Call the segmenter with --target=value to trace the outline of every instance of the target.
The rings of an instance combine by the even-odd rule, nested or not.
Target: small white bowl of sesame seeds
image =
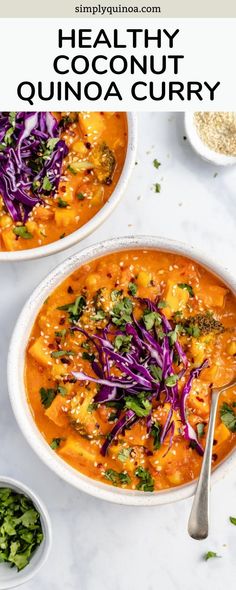
[[[232,292],[236,293],[235,278],[223,267],[203,253],[198,251],[195,247],[168,239],[148,236],[131,236],[111,239],[88,247],[68,258],[51,272],[34,291],[25,305],[17,321],[9,348],[8,367],[8,388],[13,411],[19,426],[29,444],[44,463],[61,478],[78,489],[100,499],[124,505],[150,506],[174,502],[192,496],[195,492],[196,480],[191,482],[166,489],[149,493],[115,487],[89,477],[78,471],[54,452],[38,429],[31,412],[27,398],[25,382],[25,356],[30,335],[36,318],[44,302],[57,287],[68,277],[82,266],[108,254],[133,250],[155,250],[161,252],[180,255],[200,264],[207,270],[216,275]],[[212,483],[223,476],[235,466],[236,460],[236,452],[232,452],[213,470]]]
[[[236,164],[236,113],[220,112],[185,112],[184,122],[186,135],[194,151],[203,159],[208,162],[218,166],[226,166]]]

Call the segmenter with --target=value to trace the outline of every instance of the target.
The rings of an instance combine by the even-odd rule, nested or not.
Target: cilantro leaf
[[[90,362],[93,362],[95,358],[95,355],[92,353],[87,352],[89,351],[83,351],[82,355],[82,359],[87,360]]]
[[[128,352],[130,349],[132,338],[132,336],[121,335],[117,335],[114,341],[115,349],[120,351],[121,352]]]
[[[92,319],[95,321],[100,321],[104,319],[105,319],[106,315],[104,311],[105,310],[99,309],[98,309],[95,315],[92,316]]]
[[[65,438],[63,437],[56,437],[58,438],[53,438],[50,444],[50,446],[53,450],[57,450],[60,446],[61,442],[65,440]]]
[[[73,357],[75,354],[75,352],[71,350],[54,350],[56,351],[52,351],[50,356],[53,358],[61,358],[63,357],[72,355]]]
[[[47,192],[50,192],[51,191],[53,187],[50,181],[46,175],[43,180],[42,188]]]
[[[220,414],[221,420],[228,429],[232,432],[236,432],[236,414],[233,408],[233,405],[229,405],[228,403],[224,402],[221,406],[220,410]]]
[[[112,291],[110,296],[112,301],[114,302],[122,296],[123,291],[121,290],[116,290],[116,289]]]
[[[162,378],[162,370],[159,366],[155,365],[151,365],[150,368],[150,372],[154,379],[159,382]]]
[[[212,551],[208,551],[204,556],[204,560],[206,561],[212,558],[218,558],[221,556],[217,555],[217,553]]]
[[[147,492],[153,492],[154,490],[154,481],[152,476],[148,469],[146,469],[141,466],[139,466],[135,471],[135,476],[140,480],[136,487],[137,490],[141,490]]]
[[[205,424],[203,423],[198,423],[197,426],[197,433],[199,438],[202,438],[200,437],[204,436],[205,428]]]
[[[59,208],[66,208],[68,207],[68,203],[60,197],[59,196],[57,203]]]
[[[120,472],[120,473],[112,469],[109,469],[104,472],[104,477],[114,485],[116,486],[120,484],[129,484],[131,480],[129,475],[123,472]]]
[[[133,296],[135,296],[137,292],[137,285],[133,282],[129,282],[128,287],[128,293]]]
[[[27,230],[26,226],[22,225],[20,226],[15,226],[13,229],[14,234],[19,237],[26,239],[32,239],[33,235]]]
[[[182,289],[186,289],[188,292],[190,296],[190,298],[193,298],[194,296],[194,292],[192,286],[186,283],[178,283],[177,286]]]
[[[126,447],[125,447],[120,450],[120,451],[117,458],[122,462],[126,462],[129,459],[132,448]]]
[[[47,148],[51,151],[53,151],[59,140],[59,138],[50,138],[49,140],[48,138],[47,144]]]
[[[0,488],[0,535],[1,539],[0,550],[0,562],[7,562],[11,567],[15,565],[19,571],[24,568],[29,562],[33,553],[37,547],[43,541],[43,534],[40,519],[40,515],[29,498],[16,492],[9,488]]]
[[[125,401],[125,408],[128,409],[133,410],[138,417],[143,417],[148,416],[151,410],[152,406],[151,402],[146,398],[146,392],[142,392],[135,396],[126,396]]]
[[[176,374],[175,374],[168,376],[165,380],[165,385],[170,386],[168,387],[172,387],[177,383],[178,379],[178,375]]]
[[[130,323],[132,320],[131,316],[133,308],[133,306],[132,302],[128,297],[124,297],[124,298],[117,302],[113,307],[110,313],[112,321],[114,324],[121,327],[121,329],[125,327],[126,323]]]
[[[41,387],[39,391],[41,398],[41,402],[45,409],[49,408],[50,406],[57,394],[57,390],[52,388],[47,388]]]
[[[161,191],[161,187],[160,183],[155,183],[154,185],[154,189],[155,193],[160,193]]]
[[[154,441],[153,442],[153,447],[155,451],[161,447],[161,435],[162,427],[160,423],[156,421],[152,426],[150,432],[150,433],[153,437]]]
[[[161,323],[161,317],[158,313],[154,311],[154,312],[145,311],[142,318],[146,329],[149,331],[156,325],[160,325]]]
[[[84,296],[80,295],[79,295],[74,302],[60,306],[56,309],[61,310],[63,310],[68,312],[70,321],[74,323],[75,322],[80,318],[83,312],[83,310],[86,306],[86,300]]]

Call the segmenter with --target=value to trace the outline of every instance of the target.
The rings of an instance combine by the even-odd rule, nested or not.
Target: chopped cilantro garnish
[[[132,302],[128,297],[124,297],[124,298],[117,302],[113,307],[113,308],[110,313],[112,321],[114,324],[121,327],[121,329],[125,327],[126,323],[128,323],[132,321],[131,316],[133,308],[133,306]]]
[[[205,555],[204,553],[204,560],[206,561],[212,558],[218,558],[221,556],[217,555],[217,553],[212,551],[208,551]]]
[[[203,435],[204,437],[205,425],[204,423],[198,423],[197,426],[197,433],[199,438],[201,438]]]
[[[92,316],[92,319],[95,321],[99,321],[104,320],[106,316],[105,312],[101,309],[98,309],[98,310],[95,315]]]
[[[51,191],[53,187],[50,181],[46,175],[43,180],[43,184],[42,186],[43,190],[48,191],[46,192],[50,192]]]
[[[114,290],[112,291],[110,296],[112,301],[114,302],[122,296],[123,291],[121,290]]]
[[[162,427],[160,423],[156,421],[152,426],[150,432],[150,433],[153,437],[153,446],[154,450],[156,450],[160,448],[161,444],[161,435]]]
[[[95,355],[92,353],[90,353],[86,351],[85,350],[82,354],[82,359],[87,360],[90,362],[93,362],[95,358]]]
[[[81,192],[79,192],[76,196],[78,200],[84,200],[85,199],[85,195]]]
[[[190,296],[190,298],[193,298],[194,296],[194,292],[192,286],[186,283],[178,283],[178,285],[177,285],[179,288],[187,290]]]
[[[128,293],[133,296],[135,296],[137,292],[137,285],[135,283],[131,282],[129,282],[128,287]]]
[[[64,208],[68,207],[68,203],[60,197],[59,197],[58,201],[57,201],[59,209],[60,208]]]
[[[116,486],[120,484],[129,484],[131,480],[128,474],[123,472],[120,472],[120,473],[112,469],[109,469],[104,472],[104,477],[114,485]]]
[[[57,394],[57,389],[41,387],[39,391],[41,397],[41,401],[43,405],[46,409],[50,407],[50,406]]]
[[[64,330],[58,331],[55,332],[55,336],[58,338],[65,338],[65,337],[67,333],[67,329],[62,329]]]
[[[132,336],[121,335],[117,335],[115,338],[114,342],[115,348],[121,352],[128,352],[130,349],[131,344]]]
[[[151,365],[150,368],[150,372],[153,377],[157,382],[161,381],[162,377],[162,370],[159,366],[155,365]]]
[[[51,151],[53,151],[59,140],[59,138],[50,138],[49,140],[48,138],[47,144],[47,148]]]
[[[234,410],[234,406],[225,402],[221,405],[220,410],[220,414],[221,420],[228,429],[232,432],[236,432],[236,414]]]
[[[135,471],[135,476],[139,478],[139,482],[136,486],[136,490],[141,490],[147,492],[153,492],[154,490],[154,480],[151,474],[148,469],[142,468],[144,467],[139,466]]]
[[[118,454],[118,458],[121,462],[125,462],[129,459],[132,448],[127,447],[123,447]]]
[[[56,437],[58,438],[53,438],[50,444],[50,447],[54,450],[58,449],[62,441],[66,440],[65,439],[64,437]]]
[[[153,161],[153,164],[156,169],[158,169],[160,167],[161,163],[155,158]]]
[[[154,311],[150,312],[149,311],[145,311],[143,317],[143,321],[146,329],[149,331],[155,326],[153,325],[160,325],[161,321],[161,315]]]
[[[56,309],[67,311],[71,322],[75,322],[79,319],[83,312],[83,310],[86,306],[86,302],[85,298],[81,295],[79,296],[78,296],[74,302],[61,306],[60,306]]]
[[[157,307],[161,309],[162,308],[164,308],[169,307],[168,303],[164,300],[159,300],[157,306]]]
[[[58,386],[57,390],[60,395],[64,397],[65,396],[67,395],[67,390],[64,386],[58,385]]]
[[[169,386],[170,387],[174,386],[177,383],[178,379],[178,375],[176,374],[175,374],[168,376],[165,380],[165,385]]]
[[[51,357],[54,358],[59,358],[72,355],[73,357],[76,353],[74,351],[70,350],[56,350],[51,352]]]
[[[17,493],[11,489],[2,487],[0,490],[0,529],[1,533],[0,546],[0,562],[7,562],[11,567],[16,566],[18,570],[22,570],[29,562],[34,552],[43,540],[43,534],[40,519],[40,515],[30,499],[22,494]]]
[[[161,191],[161,187],[160,183],[155,183],[154,185],[154,189],[155,193],[160,193]]]
[[[151,402],[147,399],[147,395],[145,392],[141,392],[135,396],[126,396],[125,401],[125,407],[128,409],[133,410],[138,417],[143,417],[148,416],[151,410],[152,406]]]
[[[33,237],[33,235],[27,230],[26,226],[22,225],[21,226],[17,226],[13,228],[13,231],[16,236],[26,239],[32,239]]]

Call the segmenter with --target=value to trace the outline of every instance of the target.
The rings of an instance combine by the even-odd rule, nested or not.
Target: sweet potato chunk
[[[189,293],[187,289],[181,288],[174,282],[167,280],[166,290],[164,296],[165,301],[169,305],[165,309],[165,316],[170,317],[175,311],[182,311],[185,307],[189,299]]]
[[[63,427],[67,425],[68,421],[66,414],[62,409],[65,405],[65,399],[62,395],[57,395],[54,399],[52,403],[49,408],[45,411],[45,415],[53,422],[59,427]]]
[[[93,450],[89,444],[87,446],[85,440],[83,440],[78,437],[73,436],[69,436],[66,440],[65,444],[63,446],[59,451],[60,455],[66,458],[75,458],[79,457],[86,462],[94,462],[96,459],[96,451]]]
[[[76,213],[74,209],[57,208],[55,212],[55,219],[56,225],[63,228],[67,227],[72,223],[75,221]]]
[[[200,296],[203,301],[209,308],[216,307],[223,307],[225,297],[228,291],[226,288],[220,286],[214,285],[210,285],[205,287]]]
[[[30,354],[40,365],[47,366],[50,361],[51,361],[50,352],[45,343],[43,339],[44,338],[40,336],[33,344],[29,349]]]
[[[104,115],[98,112],[81,112],[79,116],[79,122],[81,130],[85,137],[87,139],[92,142],[99,138],[105,130],[105,122]]]

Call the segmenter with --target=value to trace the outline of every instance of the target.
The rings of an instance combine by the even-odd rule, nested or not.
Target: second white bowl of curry
[[[1,113],[0,118],[0,261],[26,260],[53,254],[72,246],[87,236],[103,222],[116,206],[124,192],[134,165],[137,141],[137,123],[135,114],[114,112],[48,113],[44,112],[28,113]]]

